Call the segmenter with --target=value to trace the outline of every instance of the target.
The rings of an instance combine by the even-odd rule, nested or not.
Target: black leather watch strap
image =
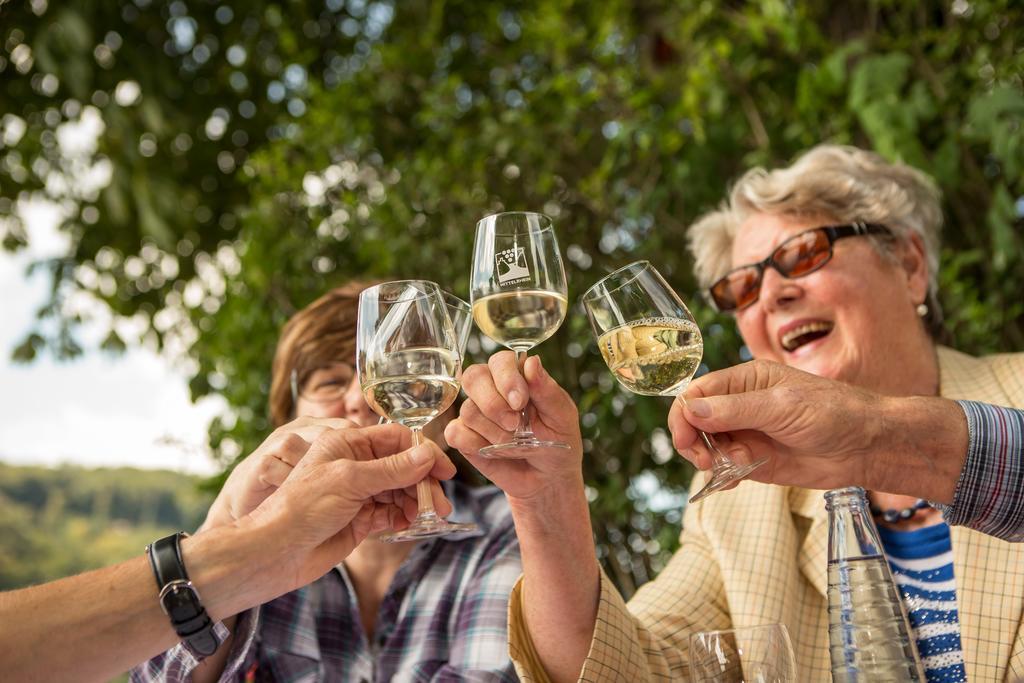
[[[213,623],[202,606],[198,592],[189,579],[181,554],[180,542],[187,534],[180,532],[157,540],[146,548],[159,592],[159,600],[163,611],[167,614],[176,633],[198,654],[208,656],[216,651],[219,641],[214,633]]]

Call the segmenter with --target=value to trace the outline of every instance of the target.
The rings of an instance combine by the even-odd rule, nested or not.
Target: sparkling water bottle
[[[897,588],[884,555],[877,530],[871,518],[864,490],[857,486],[827,492],[825,496],[829,519],[828,589],[829,637],[832,675],[835,682],[913,681],[923,683],[925,676]]]

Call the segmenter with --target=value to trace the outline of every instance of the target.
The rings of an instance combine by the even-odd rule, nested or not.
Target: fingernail
[[[686,402],[686,405],[690,412],[697,417],[706,418],[710,417],[712,412],[710,402],[704,399],[691,399]]]
[[[696,454],[692,449],[687,448],[679,451],[680,456],[687,460],[692,462],[695,458]]]
[[[521,392],[517,390],[512,390],[509,394],[509,400],[511,407],[515,409],[519,409],[522,405],[523,397]]]
[[[410,451],[410,458],[413,463],[417,465],[432,459],[432,455],[428,446],[424,444],[421,444]]]

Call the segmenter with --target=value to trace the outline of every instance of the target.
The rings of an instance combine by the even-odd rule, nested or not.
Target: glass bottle
[[[832,674],[834,682],[912,681],[924,683],[925,677],[903,604],[883,551],[878,532],[872,520],[865,491],[857,486],[829,491],[824,495],[829,516],[828,591],[829,637]]]

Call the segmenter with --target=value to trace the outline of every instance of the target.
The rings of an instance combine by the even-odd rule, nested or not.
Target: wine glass
[[[685,390],[699,366],[704,351],[700,329],[679,297],[648,261],[639,261],[619,269],[599,281],[584,294],[583,300],[603,358],[616,379],[628,390],[641,395],[680,396]],[[721,453],[710,436],[700,430],[700,436],[713,455],[712,476],[703,489],[688,500],[695,502],[745,476],[766,461],[765,459],[746,465],[737,465]]]
[[[441,295],[452,323],[457,342],[457,347],[460,358],[464,364],[464,355],[472,325],[472,307],[460,297],[441,289]],[[378,424],[391,423],[390,419],[382,415],[378,420]]]
[[[787,629],[783,624],[769,624],[760,626],[695,633],[690,638],[690,671],[692,680],[721,683],[797,683],[795,659]]]
[[[464,355],[472,327],[473,318],[471,305],[459,297],[442,289],[441,294],[455,332],[458,352],[461,360],[465,361]]]
[[[357,370],[361,389],[368,405],[381,416],[408,427],[412,432],[413,447],[422,443],[422,428],[447,410],[459,392],[461,376],[461,351],[458,338],[441,291],[435,283],[417,280],[386,282],[360,292],[357,322]],[[418,515],[407,529],[380,534],[379,539],[388,542],[423,539],[455,532],[474,531],[477,525],[449,523],[434,511],[429,478],[417,483]]]
[[[554,334],[564,319],[567,307],[567,284],[551,218],[531,212],[505,212],[485,217],[477,223],[471,289],[471,299],[474,320],[483,333],[496,342],[514,351],[521,372],[529,350]],[[570,448],[565,442],[539,440],[533,433],[527,407],[523,407],[512,441],[481,448],[479,455],[491,458],[527,458],[539,448]]]

